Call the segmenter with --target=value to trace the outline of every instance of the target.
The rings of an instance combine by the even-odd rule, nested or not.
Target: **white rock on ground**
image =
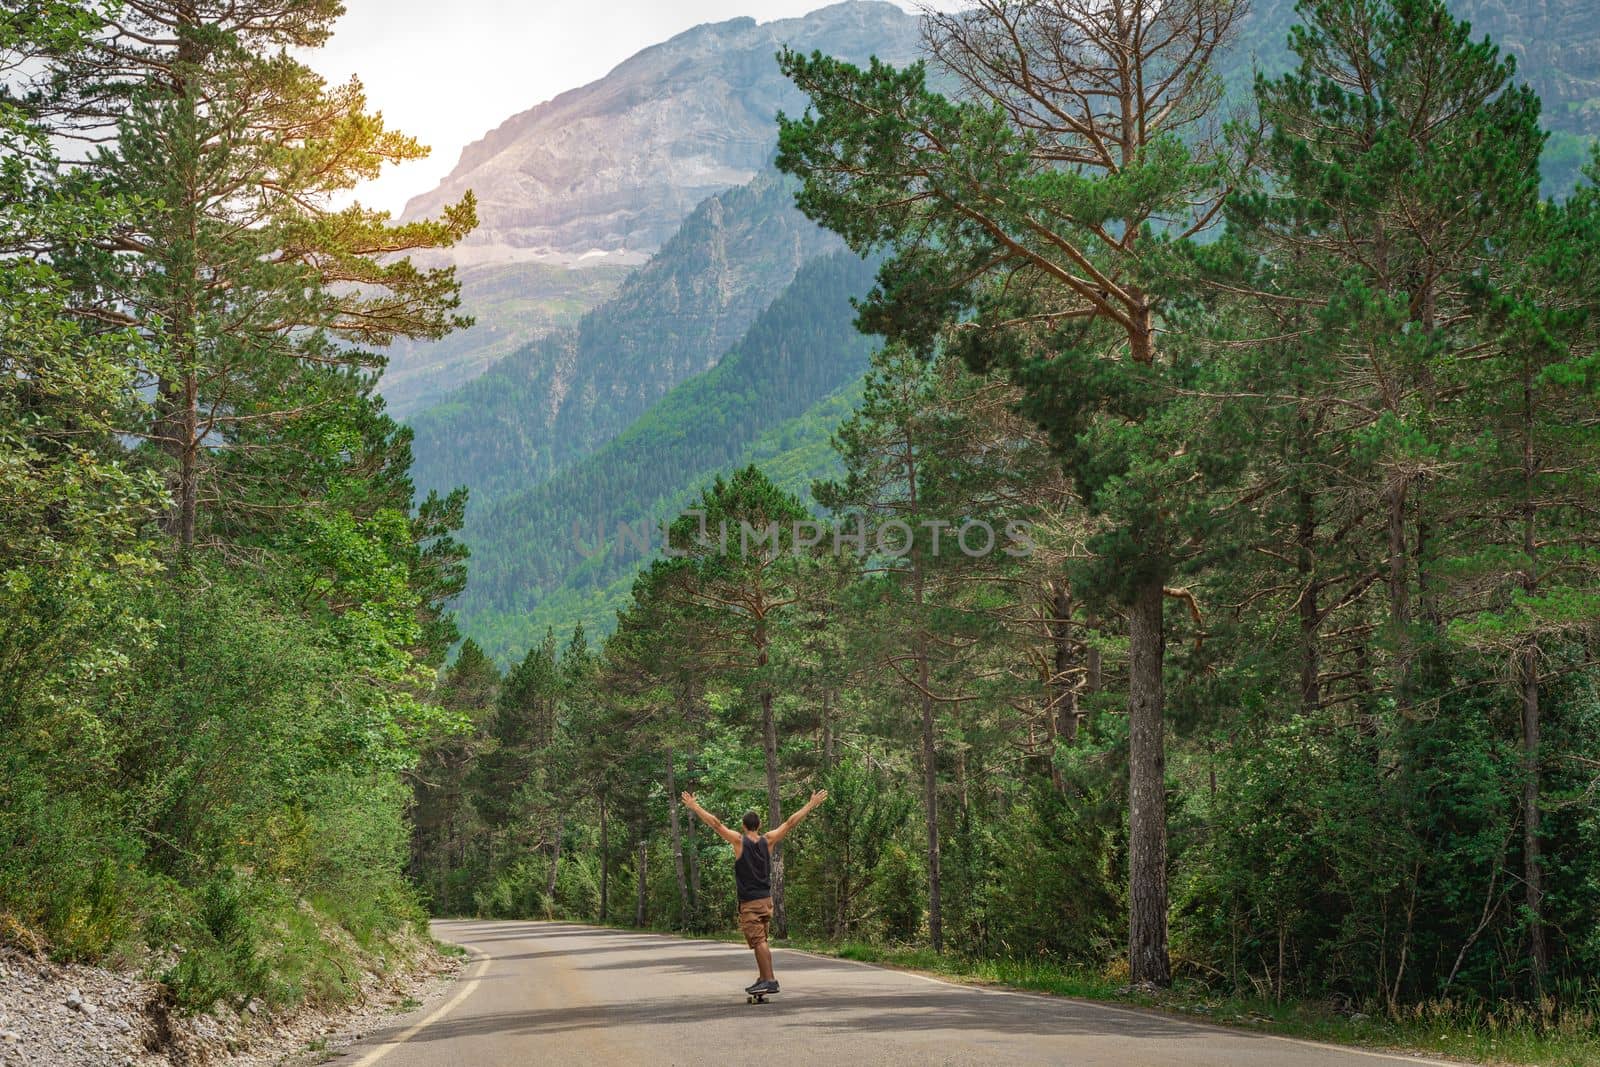
[[[358,1003],[329,1010],[308,1009],[279,1015],[254,1000],[239,1013],[220,1005],[212,1014],[188,1017],[164,1010],[160,987],[150,979],[100,968],[52,963],[0,946],[0,1067],[272,1067],[297,1056],[313,1041],[325,1045],[345,1043],[379,1026],[384,1016],[408,1010],[443,993],[460,970],[459,961],[419,947],[412,970],[393,976],[362,973]]]

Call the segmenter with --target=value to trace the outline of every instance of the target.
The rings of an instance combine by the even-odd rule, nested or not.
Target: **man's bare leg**
[[[763,981],[774,981],[772,966],[772,956],[770,948],[765,942],[753,948],[758,965],[760,977]]]

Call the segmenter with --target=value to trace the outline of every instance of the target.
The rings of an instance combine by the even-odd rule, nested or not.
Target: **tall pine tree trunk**
[[[1549,951],[1543,911],[1543,877],[1540,833],[1542,818],[1540,799],[1540,756],[1541,732],[1538,661],[1538,648],[1536,644],[1523,653],[1520,666],[1522,697],[1522,753],[1523,761],[1522,806],[1525,900],[1529,915],[1530,958],[1536,983],[1542,986],[1549,969]]]
[[[599,920],[603,924],[609,920],[609,857],[607,808],[605,796],[601,795],[599,804],[601,869],[600,892],[600,909]]]
[[[1130,963],[1132,982],[1165,986],[1171,983],[1167,944],[1167,845],[1164,738],[1164,585],[1160,577],[1145,580],[1129,610],[1129,763]]]
[[[1079,658],[1079,647],[1074,639],[1071,617],[1073,609],[1070,587],[1063,581],[1052,582],[1050,633],[1053,652],[1053,676],[1047,690],[1052,708],[1052,735],[1070,747],[1075,745],[1079,729],[1079,695],[1083,680],[1074,674]],[[1053,785],[1058,793],[1066,793],[1066,784],[1052,749],[1049,769]]]
[[[774,696],[771,689],[764,686],[761,695],[766,784],[768,803],[768,830],[782,823],[776,723],[774,713]],[[782,841],[772,849],[773,935],[780,938],[786,936],[786,915],[784,905],[784,866]]]
[[[1541,715],[1539,685],[1539,642],[1534,636],[1522,656],[1520,667],[1523,775],[1522,805],[1525,899],[1530,921],[1530,957],[1536,983],[1542,986],[1550,965],[1543,909],[1543,877],[1540,832],[1542,817],[1540,802],[1540,769]],[[1539,585],[1536,480],[1538,471],[1534,445],[1534,387],[1529,367],[1523,375],[1524,408],[1523,417],[1523,482],[1522,491],[1524,568],[1522,576],[1523,592],[1531,598],[1537,595]]]
[[[1313,711],[1321,705],[1320,676],[1320,614],[1315,556],[1316,521],[1315,502],[1310,490],[1304,484],[1297,489],[1296,561],[1300,587],[1298,610],[1301,652],[1300,677],[1301,706],[1304,712]]]
[[[928,916],[930,945],[936,953],[942,951],[941,855],[940,843],[937,778],[936,709],[929,688],[931,682],[925,637],[919,637],[917,664],[922,716],[923,797],[926,813],[926,857],[928,877]]]
[[[562,840],[564,832],[564,817],[558,815],[556,824],[549,872],[547,877],[546,894],[548,905],[553,911],[554,908],[560,862],[562,854]]]
[[[634,924],[636,928],[642,928],[646,925],[647,913],[648,865],[648,843],[641,838],[637,847],[637,879],[636,908]]]
[[[205,196],[199,171],[200,147],[190,141],[175,153],[180,163],[172,177],[174,214],[165,272],[175,288],[169,323],[170,354],[178,366],[174,378],[164,378],[160,385],[162,446],[178,467],[168,481],[172,491],[172,509],[166,521],[168,535],[176,539],[186,561],[190,555],[196,540],[199,476],[199,390],[200,356],[199,325],[200,290],[206,284],[201,274],[199,217]],[[189,112],[180,129],[197,129],[195,96],[190,92],[188,78],[203,58],[196,13],[182,6],[175,13],[179,29],[172,89],[177,103]]]
[[[183,393],[183,408],[180,422],[182,438],[175,506],[177,510],[177,536],[185,558],[192,552],[196,539],[199,481],[198,382],[191,372],[186,377]]]
[[[162,450],[175,465],[166,480],[173,503],[163,522],[165,532],[177,543],[185,558],[193,548],[196,536],[199,475],[199,399],[197,378],[191,369],[183,368],[176,379],[162,381],[158,388],[159,419],[156,433]],[[176,357],[192,362],[196,358],[184,326],[181,321],[173,327],[172,351]]]
[[[825,686],[822,694],[820,760],[821,768],[825,773],[832,770],[835,765],[834,740],[832,713],[832,702],[833,692],[831,688]]]
[[[916,628],[913,651],[916,663],[918,695],[922,714],[922,739],[923,790],[926,830],[926,860],[928,887],[928,917],[930,944],[936,953],[942,951],[942,914],[937,769],[936,717],[931,687],[926,610],[926,584],[925,563],[920,543],[912,542],[912,575]],[[904,440],[902,460],[908,493],[908,514],[920,514],[919,454],[915,442],[908,437]]]
[[[1411,706],[1411,613],[1407,571],[1406,518],[1407,491],[1404,482],[1399,482],[1386,493],[1388,540],[1388,580],[1390,596],[1390,621],[1393,632],[1394,654],[1393,683],[1396,703],[1403,713],[1409,713]]]
[[[1090,696],[1098,695],[1103,689],[1102,655],[1091,639],[1087,645],[1084,658],[1085,666],[1085,681],[1083,693]],[[1093,634],[1099,630],[1100,622],[1096,615],[1090,614],[1086,620],[1085,628],[1088,633]]]
[[[697,921],[699,912],[698,903],[701,899],[701,879],[699,857],[696,842],[696,835],[698,820],[692,818],[687,820],[685,836],[685,845],[688,856],[688,870],[691,898]],[[686,772],[691,783],[695,780],[695,761],[692,755],[687,762]]]
[[[686,874],[683,840],[681,828],[678,791],[675,774],[675,753],[669,747],[666,752],[666,788],[669,801],[671,843],[674,859],[675,872],[682,916],[687,920],[692,908]]]

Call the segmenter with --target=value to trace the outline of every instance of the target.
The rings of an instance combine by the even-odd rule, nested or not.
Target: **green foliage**
[[[0,18],[0,485],[0,913],[68,959],[117,961],[158,974],[185,1011],[258,998],[279,1005],[357,997],[360,972],[406,951],[421,915],[406,879],[408,793],[399,780],[424,742],[462,719],[425,700],[429,671],[456,635],[442,604],[465,581],[457,530],[466,495],[433,496],[413,510],[409,438],[371,397],[373,358],[354,347],[452,328],[455,287],[449,272],[419,271],[395,252],[449,243],[471,227],[470,201],[438,221],[391,227],[385,215],[329,206],[329,199],[421,148],[368,115],[358,84],[331,89],[285,51],[321,44],[340,8],[322,1],[295,5],[137,5],[113,28],[102,5],[29,4]],[[50,148],[85,138],[100,144],[71,171],[56,166]]]
[[[475,320],[473,328],[435,340],[398,340],[390,349],[380,391],[397,418],[408,418],[438,405],[465,382],[471,381],[529,346],[529,338],[574,329],[583,316],[614,297],[636,267],[605,262],[587,263],[577,269],[566,264],[534,261],[462,265],[457,271],[462,283],[462,301]]]
[[[783,123],[780,163],[800,180],[800,206],[860,251],[886,254],[861,322],[889,339],[834,435],[836,466],[811,492],[833,520],[1030,521],[1034,555],[1006,561],[939,558],[925,534],[907,558],[741,557],[696,540],[698,513],[675,525],[687,558],[661,560],[628,589],[597,566],[595,599],[551,598],[540,610],[619,608],[615,633],[559,702],[553,740],[517,735],[479,765],[559,766],[575,789],[533,792],[481,908],[615,919],[642,878],[643,924],[714,930],[732,892],[725,848],[672,818],[674,789],[689,788],[724,819],[826,786],[834,798],[787,842],[786,897],[794,935],[847,946],[847,954],[1099,996],[1138,978],[1135,897],[1172,937],[1176,995],[1230,1013],[1258,1010],[1306,1032],[1419,1043],[1429,1021],[1448,1029],[1448,1048],[1583,1048],[1597,958],[1596,669],[1595,419],[1600,195],[1587,183],[1560,202],[1540,202],[1541,163],[1570,165],[1574,145],[1544,141],[1537,104],[1501,53],[1431,0],[1307,0],[1287,64],[1256,83],[1261,129],[1242,123],[1227,146],[1193,130],[1215,99],[1209,73],[1139,142],[1025,125],[1025,106],[969,65],[963,98],[941,95],[924,71],[785,55],[813,106]],[[768,471],[739,464],[693,501],[709,517],[799,517],[814,511]],[[664,453],[696,433],[691,404],[622,436]],[[594,869],[594,892],[550,901],[548,821],[562,812],[560,881]],[[571,493],[539,496],[548,511],[603,492],[615,450],[582,471]],[[1061,6],[994,3],[973,17],[1053,20]],[[1301,997],[1374,1019],[1340,1023],[1290,1006]],[[643,464],[624,472],[642,496],[670,483]],[[716,420],[723,409],[707,391],[682,390]],[[1173,907],[1149,909],[1166,872]],[[1230,175],[1228,147],[1256,169]],[[1136,854],[1162,861],[1136,878]]]
[[[122,958],[160,974],[181,1007],[350,998],[355,968],[408,942],[422,911],[720,928],[732,897],[728,851],[677,806],[684,788],[730,821],[752,806],[777,818],[815,787],[833,796],[786,844],[787,917],[795,932],[879,958],[1063,992],[1106,993],[1129,978],[1164,981],[1169,922],[1180,992],[1257,1010],[1302,996],[1384,1017],[1364,1037],[1446,1023],[1475,1041],[1586,1042],[1600,964],[1600,710],[1596,396],[1600,394],[1600,156],[1569,197],[1541,203],[1540,178],[1573,170],[1586,147],[1541,133],[1537,100],[1501,54],[1435,0],[1304,0],[1290,64],[1255,83],[1261,125],[1228,145],[1199,133],[1219,97],[1208,48],[1139,60],[1172,73],[1136,130],[1111,108],[1049,130],[937,21],[931,38],[964,95],[941,94],[926,71],[785,55],[813,106],[782,125],[781,162],[799,186],[767,178],[703,204],[664,253],[580,324],[512,358],[417,423],[433,487],[470,473],[494,502],[472,533],[485,546],[469,641],[436,673],[457,633],[444,605],[465,587],[462,490],[413,499],[412,440],[372,395],[377,347],[459,326],[454,279],[392,254],[454,242],[471,226],[472,202],[402,227],[334,198],[419,147],[369,115],[358,85],[328,87],[293,56],[326,40],[337,3],[229,5],[238,22],[199,24],[191,4],[128,9],[153,43],[108,31],[84,5],[43,3],[0,20],[0,791],[0,911],[72,959]],[[548,548],[594,512],[609,522],[673,514],[673,552],[634,578],[637,558]],[[791,523],[823,513],[915,524],[910,552],[835,559],[796,543]],[[1030,522],[1033,555],[976,559],[935,548],[939,528]],[[873,270],[786,210],[796,190],[802,209],[881,262],[860,323],[891,340],[856,385],[869,346],[844,306]],[[113,130],[117,138],[70,173],[50,157],[58,140]],[[1045,32],[1061,5],[992,3],[975,24],[1020,12]]]
[[[997,834],[993,853],[994,869],[985,894],[987,952],[1012,959],[1042,958],[1093,966],[1115,955],[1119,890],[1108,832],[1090,816],[1092,808],[1052,792],[1042,790],[1013,808]]]
[[[871,772],[852,760],[819,776],[817,786],[829,792],[829,803],[814,816],[804,838],[804,849],[794,864],[798,885],[791,905],[798,920],[808,928],[822,930],[833,940],[851,940],[877,930],[909,941],[920,922],[919,890],[914,879],[907,885],[907,854],[900,842],[913,809],[909,796],[895,792],[884,774]]]

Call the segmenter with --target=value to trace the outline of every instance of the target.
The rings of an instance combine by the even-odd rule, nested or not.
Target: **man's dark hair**
[[[760,824],[760,816],[756,811],[752,810],[744,814],[742,822],[745,829],[753,832],[759,828]]]

